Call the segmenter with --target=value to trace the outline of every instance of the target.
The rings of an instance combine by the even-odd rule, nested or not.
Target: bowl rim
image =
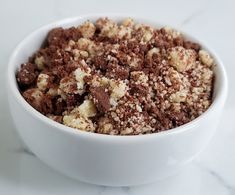
[[[132,14],[104,13],[99,14],[93,14],[79,15],[81,16],[67,18],[53,22],[36,29],[25,37],[15,48],[10,57],[7,70],[7,80],[9,95],[13,95],[15,100],[22,106],[25,111],[30,113],[33,117],[40,121],[49,125],[49,126],[61,131],[77,136],[89,137],[89,138],[105,140],[112,141],[132,141],[150,139],[169,135],[173,135],[194,129],[199,123],[205,120],[208,116],[214,112],[216,108],[222,104],[224,104],[227,96],[228,86],[228,81],[226,72],[222,61],[215,51],[203,40],[200,37],[200,40],[193,35],[180,28],[171,25],[159,23],[159,22],[154,20],[147,17],[140,17]],[[218,69],[222,83],[218,90],[217,94],[208,109],[198,117],[187,123],[178,127],[156,133],[136,135],[116,135],[102,134],[84,131],[67,126],[54,121],[45,116],[31,106],[23,97],[18,90],[15,75],[15,70],[17,66],[13,63],[15,58],[24,46],[25,42],[26,43],[39,33],[46,29],[49,30],[57,26],[74,26],[69,24],[77,21],[78,25],[87,20],[94,20],[100,17],[107,17],[116,20],[121,20],[125,18],[131,17],[137,22],[148,24],[154,27],[163,26],[169,26],[180,31],[183,35],[190,39],[192,39],[198,43],[210,53],[216,61],[216,66],[220,69]]]

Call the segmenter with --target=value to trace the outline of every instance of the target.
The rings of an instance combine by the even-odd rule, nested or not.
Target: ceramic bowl
[[[38,50],[45,39],[48,32],[53,28],[62,26],[63,27],[77,26],[87,20],[94,21],[101,17],[106,16],[116,21],[120,21],[128,16],[108,14],[96,15],[90,15],[67,19],[50,24],[38,29],[25,38],[16,48],[10,58],[7,79],[8,96],[11,113],[17,130],[25,145],[42,161],[54,169],[70,177],[78,179],[82,181],[100,185],[113,186],[127,186],[148,183],[168,177],[178,172],[194,159],[207,145],[215,132],[217,124],[220,118],[227,95],[227,78],[223,64],[219,58],[207,44],[180,30],[187,39],[197,42],[205,49],[209,51],[215,60],[217,65],[214,69],[215,75],[213,102],[207,111],[193,121],[179,127],[163,132],[145,135],[131,136],[119,136],[105,135],[86,132],[68,127],[53,121],[49,119],[37,111],[26,102],[19,92],[15,76],[20,64],[27,61],[28,57]],[[152,19],[133,17],[137,22],[151,25],[155,27],[160,27],[165,26]]]

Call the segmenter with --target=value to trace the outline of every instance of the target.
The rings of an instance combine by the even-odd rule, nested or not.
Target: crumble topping
[[[76,129],[97,133],[115,135],[135,135],[153,133],[174,128],[191,121],[206,111],[212,102],[213,84],[214,72],[213,74],[214,61],[210,54],[196,43],[186,40],[182,34],[176,30],[169,27],[158,29],[142,24],[135,23],[133,19],[128,18],[119,23],[106,18],[100,18],[94,23],[87,21],[79,26],[65,29],[61,28],[52,29],[48,34],[45,46],[37,51],[27,62],[21,65],[16,75],[17,81],[21,92],[26,101],[37,110],[49,118],[55,121]]]

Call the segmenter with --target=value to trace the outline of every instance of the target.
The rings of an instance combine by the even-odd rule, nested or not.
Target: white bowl
[[[215,79],[213,99],[213,103],[206,112],[194,120],[186,124],[168,131],[148,135],[128,136],[114,136],[91,133],[73,129],[53,121],[49,119],[37,111],[27,103],[21,95],[18,89],[15,74],[21,63],[26,62],[29,56],[39,49],[49,30],[59,26],[65,27],[76,26],[87,20],[94,21],[100,17],[106,16],[117,21],[119,21],[127,17],[118,15],[106,14],[101,15],[90,15],[67,19],[47,25],[37,30],[24,39],[16,48],[11,57],[9,62],[7,82],[8,84],[8,98],[13,119],[20,136],[28,148],[40,159],[51,167],[68,176],[83,181],[95,184],[111,186],[125,186],[142,184],[151,182],[165,178],[174,174],[180,170],[205,148],[215,131],[227,96],[227,78],[223,64],[216,54],[202,42],[185,33],[183,33],[187,38],[200,44],[211,53],[217,65],[214,69],[215,73]],[[158,22],[133,17],[137,21],[157,27],[162,27]]]

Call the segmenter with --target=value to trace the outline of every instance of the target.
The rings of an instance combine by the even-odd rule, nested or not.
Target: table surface
[[[37,1],[27,0],[16,1],[12,0],[0,0],[0,30],[1,34],[0,39],[0,130],[0,194],[20,195],[63,194],[79,194],[106,195],[110,194],[115,195],[131,195],[152,194],[171,195],[169,194],[192,195],[222,195],[235,194],[235,124],[232,119],[235,115],[235,92],[233,85],[235,78],[232,74],[235,73],[234,55],[235,49],[235,25],[233,20],[235,17],[235,1],[231,0],[204,0],[188,1],[184,0],[172,1],[168,0],[160,1],[153,1],[149,0],[141,1],[127,1],[123,0],[113,1],[92,1],[88,0],[84,1],[73,0],[69,1],[55,0],[46,1],[44,0]],[[141,16],[154,18],[157,21],[171,25],[176,26],[193,34],[199,38],[205,40],[221,57],[224,62],[228,73],[230,85],[229,96],[217,131],[211,142],[203,153],[179,175],[173,177],[157,183],[133,187],[114,188],[108,187],[91,185],[70,179],[54,171],[45,165],[33,155],[25,151],[14,129],[7,104],[5,81],[5,74],[10,53],[21,39],[33,30],[43,25],[56,20],[88,13],[116,13],[137,14]]]

